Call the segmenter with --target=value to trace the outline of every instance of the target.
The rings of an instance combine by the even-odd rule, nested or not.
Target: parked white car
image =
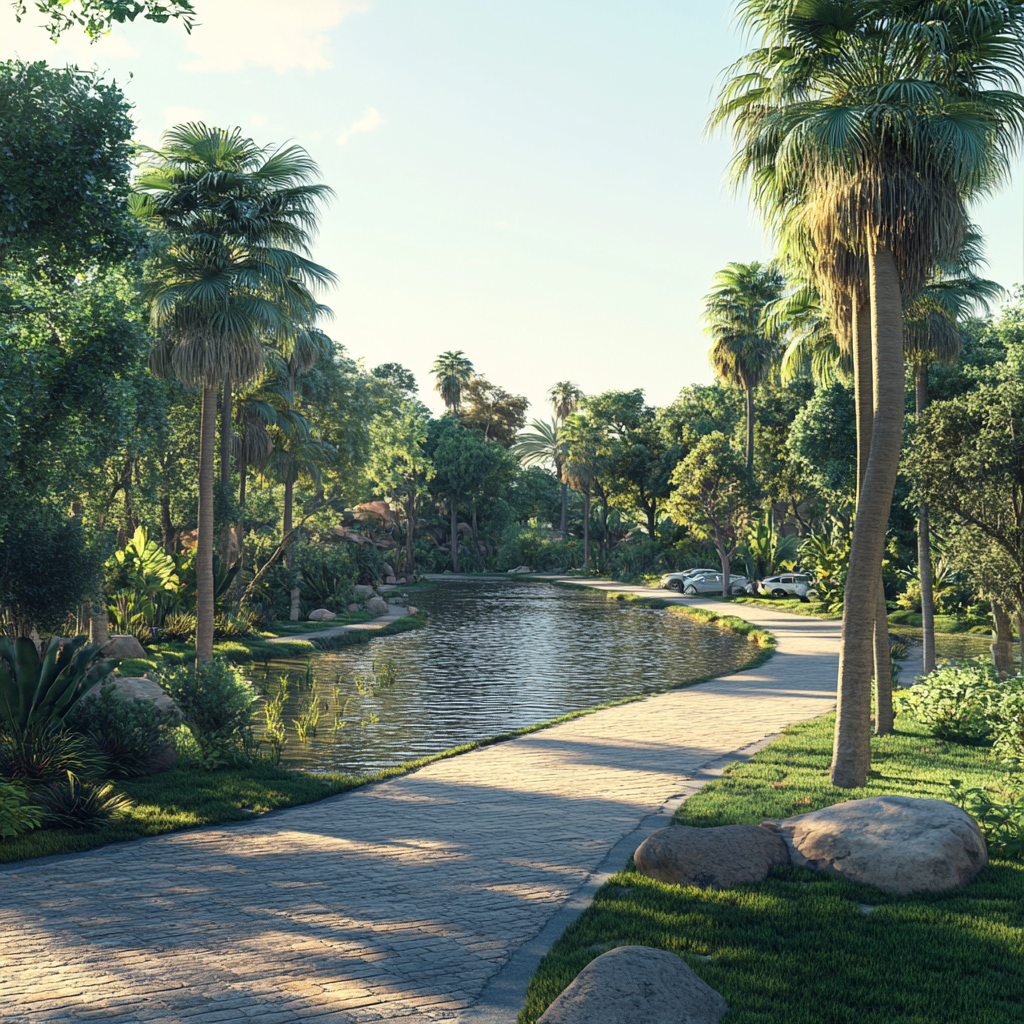
[[[723,578],[721,572],[707,572],[690,578],[684,585],[683,593],[688,596],[695,596],[699,594],[722,594],[723,586]],[[729,584],[729,592],[734,595],[739,595],[747,592],[748,580],[745,576],[736,576],[730,575]]]
[[[694,568],[680,572],[665,574],[662,578],[659,586],[662,589],[668,589],[679,593],[683,592],[686,584],[690,579],[718,571],[710,568]]]
[[[778,575],[761,580],[758,585],[760,593],[777,598],[798,597],[804,601],[808,600],[808,595],[814,585],[814,579],[810,575],[802,573],[788,573]]]

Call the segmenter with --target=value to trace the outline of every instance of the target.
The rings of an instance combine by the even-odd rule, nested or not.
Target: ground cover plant
[[[531,982],[520,1024],[531,1024],[587,963],[614,946],[633,944],[674,950],[729,1002],[728,1024],[1010,1024],[1019,1020],[1024,991],[1024,862],[994,859],[988,868],[965,890],[896,897],[865,886],[790,867],[774,869],[766,882],[718,892],[665,885],[634,872],[631,864],[599,890],[593,903],[553,946]],[[873,739],[874,772],[861,790],[832,788],[827,773],[832,751],[834,715],[793,726],[749,761],[737,764],[682,805],[676,816],[681,824],[706,827],[790,816],[849,799],[892,793],[952,800],[951,778],[970,788],[1000,784],[1007,775],[990,747],[960,745],[936,739],[925,726],[900,714],[895,733]]]

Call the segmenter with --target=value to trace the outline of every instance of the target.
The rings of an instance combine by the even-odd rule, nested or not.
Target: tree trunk
[[[590,517],[591,499],[589,490],[584,493],[584,570],[589,570],[590,558]]]
[[[1013,669],[1012,648],[1012,630],[1009,616],[1003,606],[993,599],[991,601],[992,613],[995,629],[995,641],[991,646],[992,659],[997,671],[1010,673]]]
[[[230,377],[225,377],[223,385],[221,415],[220,462],[220,481],[226,484],[230,482],[230,457],[231,445],[232,383]]]
[[[405,570],[407,576],[411,576],[415,571],[414,560],[414,549],[413,544],[414,540],[415,520],[415,494],[411,493],[406,503],[407,526],[406,547],[406,563]]]
[[[289,536],[293,528],[294,482],[285,482],[283,520],[283,537]],[[290,621],[298,621],[301,607],[301,595],[300,588],[294,587],[289,590],[290,601],[289,616]],[[289,573],[293,572],[295,567],[294,554],[290,543],[285,555],[285,563]]]
[[[754,453],[754,388],[748,385],[745,387],[746,395],[746,466],[748,474],[752,472]]]
[[[888,628],[887,611],[883,583],[879,577],[874,634],[875,719],[875,735],[886,735],[892,733],[894,724],[892,667]]]
[[[567,543],[568,539],[567,528],[568,485],[563,482],[561,485],[560,531],[563,543]]]
[[[933,571],[931,556],[929,511],[927,503],[922,503],[919,509],[918,526],[918,546],[919,574],[922,608],[922,669],[925,674],[932,672],[936,668],[935,649]],[[919,360],[915,367],[915,409],[919,418],[928,404],[928,388],[927,365]]]
[[[729,597],[730,581],[730,555],[726,550],[723,544],[716,539],[715,546],[719,554],[722,572],[722,593],[723,597]]]
[[[213,566],[214,516],[214,467],[216,452],[217,391],[215,387],[204,387],[202,395],[199,483],[198,532],[195,560],[197,588],[197,616],[196,639],[197,663],[209,662],[212,658],[214,623],[214,585]]]
[[[167,555],[174,555],[176,546],[177,532],[173,527],[170,510],[170,496],[164,492],[159,497],[162,540],[163,549]]]
[[[834,787],[853,788],[864,786],[870,766],[870,719],[871,685],[874,672],[874,633],[877,616],[877,590],[891,504],[901,451],[904,396],[902,305],[896,263],[890,249],[878,248],[869,253],[871,296],[874,401],[871,446],[860,491],[857,515],[854,527],[844,605],[837,696],[837,712],[831,780]]]
[[[451,559],[453,572],[458,573],[459,569],[458,546],[457,516],[457,503],[454,494],[450,499],[450,519],[451,541]]]
[[[650,539],[653,541],[657,539],[656,534],[656,503],[653,499],[647,511],[648,531]]]

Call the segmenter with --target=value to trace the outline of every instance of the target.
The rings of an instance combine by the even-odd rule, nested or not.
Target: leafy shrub
[[[211,662],[192,666],[183,665],[167,671],[160,682],[180,709],[184,721],[194,741],[198,752],[194,759],[206,770],[245,761],[250,726],[257,698],[253,689],[223,658],[217,657]]]
[[[61,778],[69,772],[86,777],[94,777],[104,769],[103,760],[83,737],[52,726],[38,726],[11,734],[0,734],[0,779],[15,780],[30,784],[40,784]]]
[[[342,611],[351,600],[352,588],[357,575],[370,575],[378,570],[378,566],[358,566],[345,545],[341,543],[325,544],[300,544],[295,549],[295,560],[300,579],[301,597],[316,607],[322,607],[337,612]],[[380,562],[381,568],[384,560],[382,556]]]
[[[992,697],[999,692],[1000,682],[995,668],[981,658],[961,664],[947,664],[929,674],[922,683],[897,693],[896,697],[900,710],[906,710],[928,727],[936,737],[962,743],[975,743],[986,738],[991,732],[989,715]]]
[[[116,793],[112,784],[83,781],[69,770],[64,780],[33,791],[32,799],[42,810],[43,824],[51,827],[90,830],[101,828],[114,814],[132,807],[134,802],[124,795]]]
[[[501,538],[501,542],[496,555],[496,569],[503,571],[522,565],[528,566],[538,571],[578,568],[582,566],[582,542],[568,544],[547,538],[537,531],[517,526],[513,526],[506,529]],[[596,542],[593,547],[596,552]]]
[[[50,639],[41,659],[32,640],[22,637],[13,642],[0,636],[0,729],[14,735],[29,729],[45,726],[59,727],[77,702],[94,685],[109,675],[117,665],[117,660],[97,661],[98,648],[85,644],[86,636],[80,636],[62,646],[57,636]]]
[[[232,639],[250,636],[257,631],[257,617],[255,613],[247,611],[241,611],[233,615],[216,615],[214,623],[214,638]]]
[[[130,778],[151,773],[154,769],[154,759],[166,746],[171,728],[176,716],[173,712],[160,710],[152,701],[119,696],[112,685],[103,687],[100,694],[81,701],[68,721],[69,728],[86,737],[107,764],[104,774],[116,779]]]
[[[1024,860],[1024,780],[1019,776],[1012,776],[1007,787],[997,789],[992,787],[963,790],[960,780],[951,780],[950,785],[954,801],[976,820],[986,839],[990,855],[1005,859]]]
[[[174,613],[166,617],[160,631],[160,640],[188,642],[194,638],[197,624],[197,618],[195,614],[185,613]]]
[[[1006,680],[991,696],[990,705],[990,713],[995,751],[1002,759],[1024,769],[1024,677],[1019,675]]]
[[[0,840],[27,832],[41,824],[43,815],[42,810],[31,803],[27,792],[22,786],[15,783],[0,781]]]

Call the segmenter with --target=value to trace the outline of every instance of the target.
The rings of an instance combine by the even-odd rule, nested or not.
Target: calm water
[[[750,656],[749,642],[732,634],[673,615],[545,584],[494,579],[442,582],[414,599],[432,617],[425,628],[340,651],[313,656],[313,689],[301,688],[294,663],[284,717],[289,726],[282,762],[298,768],[352,772],[376,770],[607,701],[661,689],[714,673],[729,674]],[[315,737],[300,741],[291,722],[311,700],[319,701],[321,711]],[[254,669],[253,682],[273,697],[282,665],[271,664],[265,681],[262,669]],[[374,665],[387,659],[397,668],[398,680],[387,686],[373,685]]]

